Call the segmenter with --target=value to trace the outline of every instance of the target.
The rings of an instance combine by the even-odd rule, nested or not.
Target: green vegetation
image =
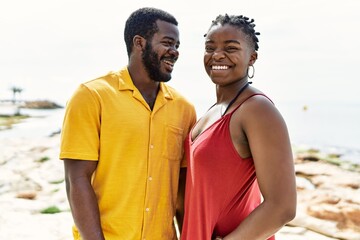
[[[41,211],[42,214],[51,214],[60,213],[61,211],[58,207],[54,206],[51,206],[42,210]]]
[[[20,122],[24,119],[28,118],[30,116],[25,115],[7,116],[1,116],[0,114],[0,130],[9,129],[11,129],[13,124],[15,124]]]
[[[309,149],[302,149],[295,146],[293,146],[293,149],[295,156],[303,160],[308,161],[317,161],[324,162],[330,164],[335,165],[343,169],[360,173],[360,165],[352,162],[346,159],[342,158],[341,154],[335,153],[331,153],[327,154],[320,151],[321,150],[311,148]]]
[[[62,179],[60,180],[48,182],[51,184],[60,184],[64,182],[64,179]]]
[[[23,89],[19,87],[14,86],[9,89],[12,91],[13,95],[13,100],[12,100],[15,105],[16,99],[17,94],[18,94],[20,95],[23,90]]]
[[[35,162],[39,162],[42,163],[47,161],[51,159],[49,158],[51,157],[46,156],[42,157]]]

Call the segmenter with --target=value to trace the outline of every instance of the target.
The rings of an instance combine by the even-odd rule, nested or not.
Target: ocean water
[[[27,139],[41,138],[49,136],[54,133],[61,131],[62,122],[64,114],[64,109],[62,108],[60,109],[41,110],[27,109],[21,109],[21,114],[28,115],[32,117],[24,119],[21,123],[15,124],[8,130],[4,130],[0,131],[0,139],[22,138]]]
[[[319,103],[313,103],[309,104],[280,102],[275,104],[286,121],[290,136],[291,141],[294,146],[318,149],[323,152],[340,154],[342,159],[351,161],[360,164],[360,104],[341,104]],[[48,136],[55,132],[60,132],[64,113],[64,109],[44,110],[31,110],[23,109],[21,113],[31,115],[32,117],[19,124],[14,125],[13,129],[0,131],[0,139],[19,137],[24,138],[35,138]],[[198,113],[199,117],[208,106],[197,106],[202,112]]]
[[[296,146],[303,146],[307,148],[313,148],[318,149],[324,152],[341,154],[341,158],[345,160],[349,160],[353,162],[360,163],[360,104],[321,103],[302,104],[300,103],[278,103],[277,107],[282,114],[287,124],[292,144]]]

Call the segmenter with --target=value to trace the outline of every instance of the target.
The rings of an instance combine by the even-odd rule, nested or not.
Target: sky
[[[157,7],[172,13],[179,21],[180,41],[180,57],[175,66],[172,80],[168,83],[175,87],[198,106],[204,104],[211,105],[216,97],[214,87],[204,71],[203,64],[204,40],[203,35],[207,30],[212,20],[219,14],[241,14],[255,19],[256,29],[260,33],[258,57],[255,68],[254,86],[262,90],[274,100],[281,102],[301,102],[307,104],[319,102],[332,104],[333,103],[360,104],[359,84],[360,78],[360,19],[357,14],[360,9],[360,0],[313,0],[291,1],[286,0],[218,1],[169,1],[161,0],[145,1],[133,0],[129,1],[111,0],[96,1],[92,0],[14,0],[10,1],[0,0],[0,99],[11,98],[12,94],[10,88],[15,86],[23,89],[20,97],[25,100],[52,100],[64,105],[79,84],[123,67],[127,64],[127,57],[123,34],[124,25],[128,16],[139,7]]]

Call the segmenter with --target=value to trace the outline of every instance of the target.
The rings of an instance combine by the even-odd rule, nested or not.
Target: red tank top
[[[261,202],[261,195],[257,181],[253,159],[249,158],[244,159],[240,157],[233,145],[230,134],[229,125],[232,114],[242,105],[240,104],[231,112],[220,118],[193,140],[191,140],[191,132],[186,140],[185,149],[187,156],[188,164],[185,199],[185,215],[181,238],[183,240],[208,240],[212,239],[216,236],[225,236],[234,230]],[[272,236],[271,240],[276,239]]]

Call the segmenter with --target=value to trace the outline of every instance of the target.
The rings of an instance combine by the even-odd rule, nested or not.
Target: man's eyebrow
[[[170,40],[175,42],[179,45],[180,45],[180,41],[179,40],[177,41],[172,37],[168,36],[164,36],[163,39],[164,40]]]
[[[174,41],[176,40],[172,37],[168,36],[164,36],[163,39],[166,39]]]

